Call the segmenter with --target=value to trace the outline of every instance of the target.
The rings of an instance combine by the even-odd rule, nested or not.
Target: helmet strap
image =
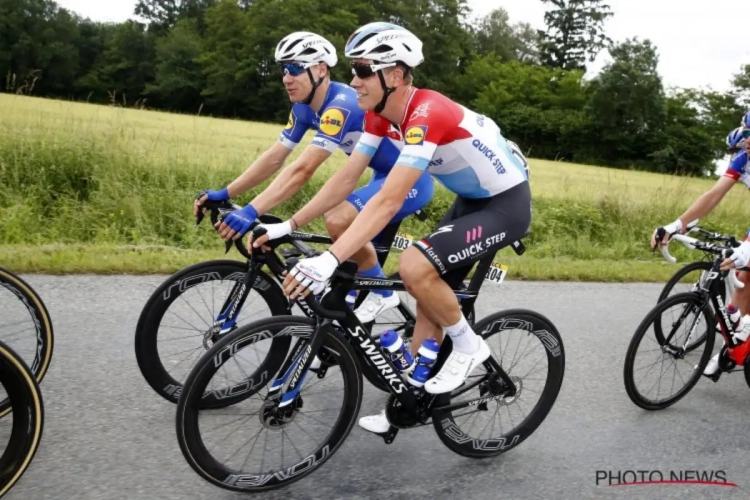
[[[392,93],[397,89],[394,87],[387,87],[382,70],[378,70],[377,73],[382,87],[384,91],[383,97],[378,105],[374,109],[374,113],[381,113],[385,107],[387,99],[391,93]]]
[[[309,95],[303,102],[304,104],[309,106],[313,99],[316,91],[319,86],[323,83],[325,77],[321,77],[316,83],[309,67],[306,70],[312,85],[312,89]]]

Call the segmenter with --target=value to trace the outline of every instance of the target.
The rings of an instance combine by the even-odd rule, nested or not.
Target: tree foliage
[[[472,23],[466,0],[391,0],[316,2],[305,0],[138,0],[131,20],[117,24],[92,22],[62,8],[50,0],[0,0],[0,91],[165,110],[284,123],[289,106],[273,56],[276,43],[293,30],[315,31],[327,37],[339,49],[339,62],[331,71],[334,80],[349,83],[352,75],[342,49],[348,37],[360,25],[374,21],[392,21],[411,30],[424,41],[425,63],[415,71],[415,86],[432,88],[490,117],[531,156],[672,173],[704,175],[725,153],[724,139],[750,105],[750,64],[740,68],[728,93],[691,89],[665,89],[657,70],[658,50],[649,40],[630,39],[614,45],[605,33],[605,22],[612,14],[605,0],[547,0],[546,30],[538,31],[527,24],[513,23],[507,11],[499,8]],[[595,78],[584,79],[586,65],[605,49],[612,59]]]

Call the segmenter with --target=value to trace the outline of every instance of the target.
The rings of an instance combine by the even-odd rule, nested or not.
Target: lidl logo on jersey
[[[419,145],[423,144],[425,140],[428,127],[423,125],[418,126],[414,126],[409,128],[404,135],[404,140],[407,145]]]
[[[338,137],[341,133],[343,129],[345,121],[349,114],[349,110],[336,107],[329,107],[321,117],[319,126],[319,130],[325,134],[332,137]]]
[[[285,126],[285,130],[290,130],[294,127],[295,123],[294,117],[292,112],[290,112],[289,115],[287,125]]]

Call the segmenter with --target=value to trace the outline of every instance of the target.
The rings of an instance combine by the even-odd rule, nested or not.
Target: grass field
[[[223,187],[240,173],[277,138],[281,126],[75,103],[0,94],[0,264],[21,272],[168,273],[198,261],[223,257],[223,243],[206,223],[196,231],[191,214],[194,194],[202,189]],[[532,233],[526,240],[528,251],[520,259],[509,249],[499,252],[495,260],[510,265],[509,279],[636,281],[662,281],[678,269],[647,248],[650,234],[657,225],[672,221],[715,181],[708,179],[688,179],[655,174],[531,159],[530,163],[534,208]],[[744,187],[736,187],[703,224],[712,229],[742,235],[750,220],[750,206]],[[281,218],[289,215],[315,193],[333,170],[343,165],[346,157],[337,151],[296,198],[272,211]],[[407,218],[401,230],[417,237],[429,231],[453,201],[441,185],[428,208],[431,218],[427,223]],[[269,182],[235,200],[246,203]],[[305,229],[325,232],[321,218]],[[674,249],[681,262],[698,256]],[[387,267],[394,270],[399,252],[394,251]],[[227,257],[242,258],[233,251]],[[291,156],[297,158],[304,145]]]

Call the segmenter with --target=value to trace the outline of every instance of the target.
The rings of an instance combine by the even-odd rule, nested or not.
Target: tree
[[[664,92],[661,78],[657,72],[658,56],[652,43],[647,39],[641,43],[635,37],[609,49],[613,61],[605,66],[600,74],[592,83],[593,91],[587,110],[596,126],[597,134],[590,140],[600,142],[602,150],[602,158],[611,164],[629,164],[638,159],[644,159],[658,147],[658,135],[664,124]]]
[[[97,69],[98,79],[110,95],[113,100],[120,104],[131,105],[141,98],[148,84],[153,82],[154,76],[155,50],[155,37],[146,32],[145,24],[130,20],[116,26],[108,40],[101,58],[101,64]]]
[[[537,58],[539,41],[537,32],[527,23],[510,24],[509,16],[505,8],[498,8],[482,18],[474,28],[477,52],[482,55],[491,53],[495,53],[504,61],[518,60],[531,62]]]
[[[210,7],[215,4],[217,0],[138,0],[134,9],[134,14],[147,21],[152,29],[162,34],[166,33],[170,29],[182,18],[196,19],[198,22],[199,33],[203,31],[203,16],[205,11]]]
[[[156,40],[156,56],[155,81],[146,88],[147,94],[157,96],[163,107],[173,110],[195,112],[201,103],[201,92],[205,85],[205,80],[199,60],[202,52],[201,40],[198,34],[197,22],[193,19],[184,18],[178,21],[174,28],[165,36]]]
[[[585,61],[593,61],[599,51],[613,42],[604,33],[603,24],[605,20],[613,15],[610,11],[610,7],[601,0],[541,0],[545,3],[551,3],[556,8],[545,12],[546,31],[538,31],[541,39],[541,57],[544,64],[550,66],[565,69],[585,69]]]

